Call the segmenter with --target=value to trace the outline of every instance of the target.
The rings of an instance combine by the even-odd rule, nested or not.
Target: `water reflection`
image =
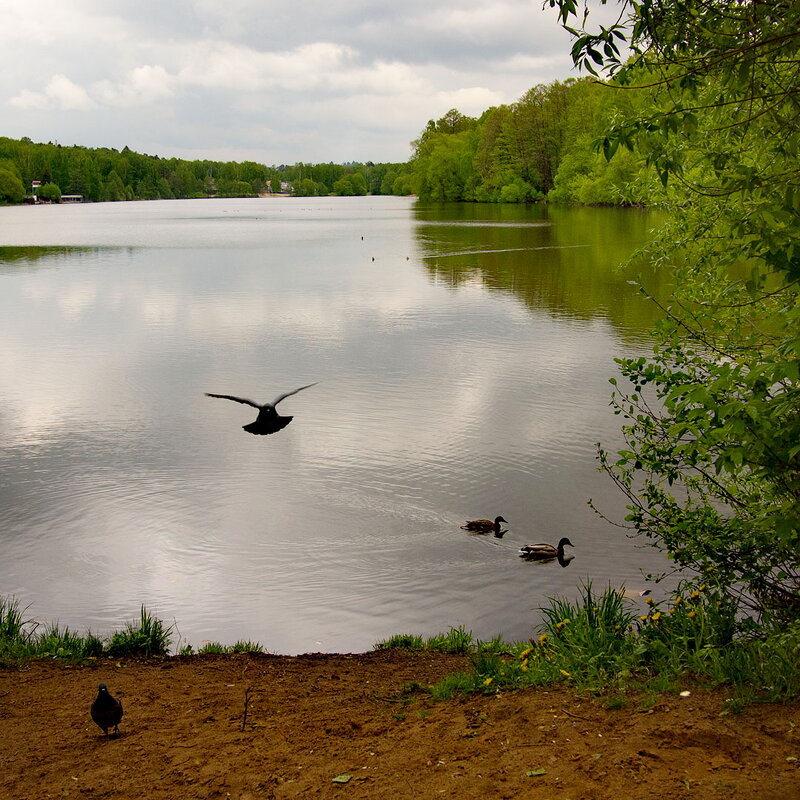
[[[631,289],[631,281],[638,280],[651,295],[662,300],[670,288],[667,272],[653,268],[644,261],[635,261],[620,269],[633,253],[632,242],[645,243],[650,230],[663,222],[661,213],[640,209],[629,209],[583,208],[568,209],[539,205],[527,209],[489,204],[419,204],[415,209],[418,241],[425,252],[424,265],[434,279],[455,288],[477,283],[490,290],[511,292],[532,309],[547,309],[552,313],[585,320],[610,319],[627,339],[635,331],[649,330],[660,315],[656,304]]]
[[[555,231],[573,218],[538,209],[461,207],[470,225],[450,226],[450,209],[424,211],[401,198],[314,198],[301,200],[184,201],[0,210],[0,245],[65,243],[77,249],[0,264],[0,443],[0,592],[17,595],[39,617],[102,633],[119,626],[144,603],[192,641],[252,639],[277,652],[364,649],[401,630],[432,634],[461,623],[479,637],[527,638],[546,599],[588,578],[600,584],[641,583],[641,570],[661,571],[657,553],[643,552],[587,509],[589,497],[612,516],[623,503],[594,465],[594,441],[614,444],[618,423],[607,407],[613,359],[646,335],[646,316],[607,263],[584,265],[576,253],[590,254],[609,227],[626,233],[625,254],[639,245],[637,214],[576,213],[577,231]],[[231,405],[209,403],[205,389],[250,386],[269,397],[269,387],[299,384],[298,375],[318,378],[313,409],[266,446],[231,425]],[[580,535],[580,559],[569,572],[531,568],[515,555],[520,545],[543,536]],[[503,537],[466,535],[458,528],[474,509],[502,509],[514,523]],[[560,262],[538,261],[544,232],[558,246]]]

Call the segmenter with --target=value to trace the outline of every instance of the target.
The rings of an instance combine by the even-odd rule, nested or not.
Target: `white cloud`
[[[438,7],[422,16],[418,21],[418,25],[450,38],[466,38],[472,41],[485,41],[491,37],[499,35],[505,38],[515,35],[520,25],[525,26],[530,18],[530,9],[528,3],[490,2],[465,8],[459,5],[448,7]]]
[[[107,105],[125,107],[129,107],[146,105],[173,97],[175,93],[174,86],[176,82],[174,76],[170,75],[164,67],[159,65],[145,65],[133,69],[121,80],[115,83],[108,80],[97,82],[93,87],[93,92],[97,99]]]
[[[305,92],[318,89],[325,84],[330,76],[343,69],[355,58],[355,52],[350,47],[324,42],[314,42],[286,52],[265,52],[227,42],[214,42],[202,41],[186,46],[179,56],[182,63],[176,78],[182,84],[241,92],[250,92],[274,88],[279,88],[296,92]]]
[[[572,76],[568,38],[560,29],[554,14],[527,0],[409,0],[401,6],[387,0],[269,0],[191,0],[169,5],[150,0],[11,0],[7,24],[0,32],[0,111],[4,135],[98,146],[124,147],[169,157],[189,153],[201,158],[224,152],[233,160],[247,158],[270,163],[356,159],[398,161],[409,157],[408,144],[428,121],[454,107],[475,116],[491,105],[513,102],[534,85]]]
[[[43,92],[33,92],[25,89],[18,95],[9,99],[11,104],[21,109],[43,109],[82,110],[93,108],[95,104],[84,89],[62,74],[57,74],[52,77]]]

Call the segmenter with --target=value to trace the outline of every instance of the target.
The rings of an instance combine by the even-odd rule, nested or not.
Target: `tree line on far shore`
[[[472,201],[518,203],[542,201],[613,205],[649,205],[662,199],[663,187],[640,153],[626,152],[609,162],[595,144],[616,117],[631,113],[632,103],[642,107],[651,101],[645,93],[620,92],[587,78],[534,86],[515,103],[491,108],[474,118],[452,109],[437,120],[430,120],[412,145],[412,155],[407,163],[330,163],[269,166],[251,161],[227,162],[165,158],[138,153],[129,149],[91,148],[0,137],[0,202],[19,203],[32,196],[32,183],[39,182],[35,192],[39,199],[58,202],[62,195],[80,195],[84,201],[109,201],[212,197],[252,197],[272,193],[288,193],[300,196],[355,195],[416,195],[426,201]]]
[[[290,193],[307,196],[329,195],[406,194],[405,187],[396,181],[406,168],[403,164],[352,163],[348,164],[303,164],[268,166],[251,161],[227,162],[165,158],[135,152],[126,147],[121,150],[33,142],[27,138],[17,140],[0,136],[0,203],[21,203],[34,194],[33,183],[38,182],[35,193],[38,199],[57,202],[64,195],[80,195],[85,202],[216,197],[252,197],[272,193]]]

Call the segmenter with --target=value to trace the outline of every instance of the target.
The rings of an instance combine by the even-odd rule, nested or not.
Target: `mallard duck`
[[[247,399],[222,394],[206,393],[206,396],[230,400],[256,408],[259,412],[255,421],[241,427],[246,431],[255,435],[267,435],[272,434],[286,427],[292,420],[294,416],[280,416],[276,410],[275,406],[284,399],[304,389],[316,385],[316,382],[282,394],[270,403],[259,404]]]
[[[98,695],[92,703],[90,709],[91,716],[95,723],[102,729],[107,739],[109,735],[109,728],[113,727],[114,735],[118,734],[118,725],[122,718],[123,714],[123,708],[121,702],[110,694],[106,684],[101,682],[98,687]]]
[[[497,516],[494,521],[486,519],[482,519],[467,521],[461,528],[468,531],[480,533],[494,533],[497,538],[501,538],[505,531],[501,532],[500,522],[509,524],[502,516]]]
[[[520,548],[519,553],[520,557],[529,560],[549,560],[557,558],[561,561],[567,561],[564,557],[564,545],[574,546],[568,538],[564,537],[559,542],[557,546],[546,543],[529,544]]]

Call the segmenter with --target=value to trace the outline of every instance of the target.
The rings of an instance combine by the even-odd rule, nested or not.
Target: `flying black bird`
[[[246,431],[255,435],[267,435],[272,434],[286,427],[292,421],[293,416],[280,416],[275,407],[280,402],[286,398],[304,389],[314,386],[316,382],[279,395],[272,403],[259,404],[247,399],[222,394],[206,393],[206,396],[230,400],[256,408],[259,412],[255,421],[241,427]]]
[[[118,734],[118,725],[122,718],[123,714],[123,708],[121,702],[110,694],[105,683],[101,682],[99,685],[98,695],[92,703],[90,710],[91,716],[94,721],[103,731],[108,739],[109,733],[109,728],[113,727],[114,735]]]

